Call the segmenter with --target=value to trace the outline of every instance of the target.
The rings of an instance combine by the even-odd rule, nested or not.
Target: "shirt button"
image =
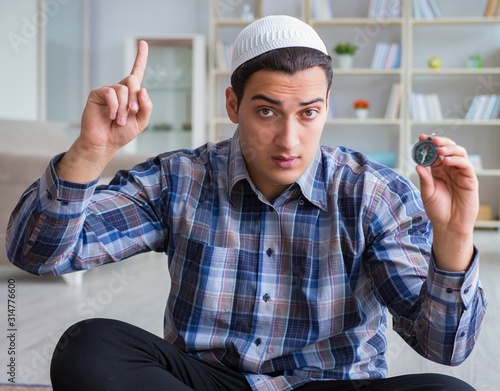
[[[446,291],[448,294],[452,294],[453,293],[453,289],[451,288],[447,288]]]
[[[270,295],[267,293],[263,295],[263,298],[264,302],[268,302],[270,299]]]
[[[69,205],[69,201],[65,200],[63,202],[62,200],[62,205],[65,206]]]
[[[260,345],[262,341],[261,342],[261,338],[257,338],[255,341],[255,345],[258,346]]]
[[[467,287],[464,291],[465,295],[466,294],[470,291],[470,287],[471,286]]]
[[[273,252],[271,248],[268,248],[266,252],[267,256],[270,257],[272,257],[270,256],[274,253]]]
[[[301,207],[302,206],[304,205],[304,200],[301,199],[298,203]]]
[[[52,199],[52,195],[48,190],[47,192],[47,197],[50,201]]]

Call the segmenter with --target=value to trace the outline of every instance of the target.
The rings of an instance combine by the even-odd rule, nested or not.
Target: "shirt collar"
[[[303,174],[296,182],[305,198],[310,202],[322,210],[327,211],[327,195],[321,148],[318,147],[313,159],[309,166]],[[231,148],[229,157],[228,174],[228,182],[229,200],[235,185],[242,180],[247,180],[255,192],[255,188],[249,176],[241,150],[239,136],[239,131],[237,128],[231,141]]]
[[[242,180],[246,179],[250,184],[251,182],[248,174],[243,156],[242,156],[239,138],[239,129],[236,130],[231,141],[231,146],[229,158],[228,175],[229,193],[231,193],[235,185]]]
[[[318,147],[311,163],[304,173],[298,179],[296,182],[300,188],[304,197],[308,199],[313,204],[327,212],[327,196],[325,174],[323,163],[321,147]]]

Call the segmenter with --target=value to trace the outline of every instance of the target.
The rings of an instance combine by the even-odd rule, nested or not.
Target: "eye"
[[[319,113],[317,110],[313,109],[308,109],[303,112],[304,117],[311,119],[316,118]]]
[[[266,117],[270,117],[274,115],[274,113],[271,109],[267,108],[261,108],[263,109],[259,109],[258,112],[261,116]]]

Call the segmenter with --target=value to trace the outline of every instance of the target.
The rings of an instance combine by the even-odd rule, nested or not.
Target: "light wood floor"
[[[104,266],[87,272],[83,277],[83,286],[77,287],[68,285],[60,278],[43,279],[29,275],[9,266],[1,266],[0,271],[1,323],[0,332],[0,355],[1,359],[0,384],[7,381],[5,366],[7,355],[7,279],[16,279],[16,339],[15,343],[17,362],[16,383],[49,384],[48,370],[50,359],[55,343],[66,328],[77,321],[91,317],[105,317],[118,319],[134,324],[158,335],[162,336],[162,318],[169,285],[165,257],[157,254],[145,254],[138,257],[113,265]],[[478,344],[471,356],[462,366],[451,368],[437,365],[423,359],[406,346],[394,333],[390,331],[388,355],[391,375],[421,372],[435,372],[451,374],[467,381],[480,391],[496,391],[500,389],[500,366],[496,353],[500,352],[500,339],[498,331],[500,322],[500,305],[495,299],[500,296],[500,234],[496,231],[476,231],[476,244],[481,252],[481,279],[489,301],[488,311]]]

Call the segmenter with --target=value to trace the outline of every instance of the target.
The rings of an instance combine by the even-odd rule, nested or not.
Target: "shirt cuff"
[[[465,309],[469,308],[473,301],[480,284],[479,275],[479,254],[478,250],[474,245],[474,250],[472,260],[468,270],[461,272],[453,272],[437,269],[433,256],[431,259],[427,281],[427,289],[430,296],[434,299],[445,304],[463,304]]]
[[[38,196],[42,211],[47,214],[53,214],[60,217],[62,216],[75,217],[81,214],[87,207],[93,194],[99,178],[87,183],[76,183],[65,180],[57,176],[55,168],[56,165],[64,155],[64,152],[54,157],[40,179]]]

